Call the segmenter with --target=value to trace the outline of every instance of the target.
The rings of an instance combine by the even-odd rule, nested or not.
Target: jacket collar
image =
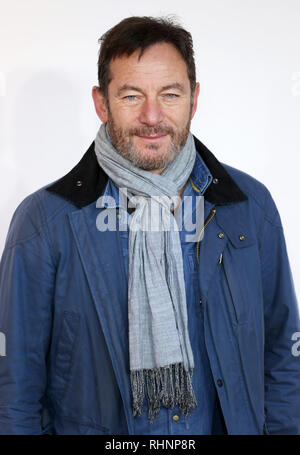
[[[99,166],[94,148],[96,143],[93,141],[89,148],[75,167],[71,171],[61,178],[48,186],[46,190],[57,194],[70,201],[80,208],[81,208],[97,200],[104,190],[108,177],[104,170]],[[243,201],[248,199],[222,165],[203,143],[194,136],[196,149],[212,175],[213,179],[213,183],[209,185],[204,194],[205,199],[213,204],[220,205]]]

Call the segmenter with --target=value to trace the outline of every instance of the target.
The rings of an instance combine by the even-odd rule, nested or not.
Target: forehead
[[[158,43],[147,48],[139,60],[140,49],[137,49],[134,53],[129,56],[124,55],[113,59],[110,63],[111,82],[110,85],[115,86],[126,83],[133,84],[135,80],[140,83],[148,83],[165,85],[173,81],[179,79],[182,84],[189,84],[189,80],[187,72],[187,67],[183,58],[179,52],[172,44],[166,43]]]

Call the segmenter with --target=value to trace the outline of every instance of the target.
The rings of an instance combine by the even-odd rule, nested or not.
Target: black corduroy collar
[[[81,208],[97,200],[104,190],[108,177],[104,171],[99,165],[95,152],[95,143],[94,140],[90,146],[76,166],[64,176],[46,188],[46,190],[57,194],[73,203],[78,207]],[[248,200],[246,196],[225,169],[212,153],[207,148],[203,143],[194,136],[196,149],[211,173],[213,177],[213,181],[206,190],[204,194],[205,199],[214,204],[220,205]]]

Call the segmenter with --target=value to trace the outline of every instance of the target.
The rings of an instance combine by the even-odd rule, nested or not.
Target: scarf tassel
[[[168,366],[150,369],[134,370],[130,374],[133,399],[133,415],[141,415],[143,411],[143,404],[146,391],[148,406],[148,418],[152,424],[154,419],[159,415],[160,407],[162,405],[168,408],[173,408],[176,404],[182,414],[190,414],[197,405],[197,403],[192,385],[192,380],[193,370],[190,372],[185,370],[183,363],[176,363]]]

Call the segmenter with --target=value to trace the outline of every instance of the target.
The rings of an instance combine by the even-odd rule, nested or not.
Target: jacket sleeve
[[[300,336],[299,311],[292,278],[281,219],[275,204],[268,190],[266,194],[265,213],[260,238],[260,244],[264,306],[265,341],[265,430],[271,434],[300,434],[300,354],[295,347],[295,337]]]
[[[24,200],[17,208],[12,218],[0,264],[0,328],[2,344],[2,350],[0,358],[0,434],[42,434],[42,403],[47,381],[46,358],[49,345],[52,320],[52,307],[55,272],[47,235],[47,227],[38,196],[34,193]]]

